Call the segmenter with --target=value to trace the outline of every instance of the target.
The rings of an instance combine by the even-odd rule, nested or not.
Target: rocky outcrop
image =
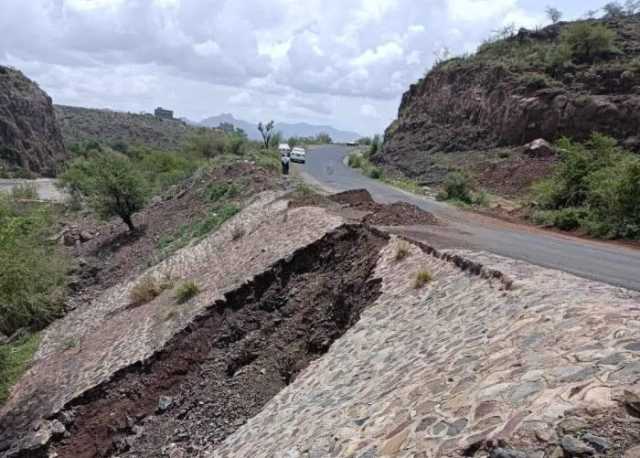
[[[393,166],[411,176],[422,175],[432,164],[430,155],[440,152],[483,150],[503,146],[519,146],[539,138],[552,141],[564,135],[582,141],[595,131],[611,135],[631,149],[640,150],[640,73],[634,70],[640,42],[640,20],[637,16],[604,23],[616,32],[615,48],[618,53],[615,59],[608,57],[593,63],[568,63],[560,70],[550,67],[543,57],[557,46],[560,26],[553,26],[538,32],[523,31],[509,39],[494,43],[494,50],[486,47],[473,56],[453,59],[438,65],[403,95],[397,118],[386,131],[383,150],[372,159],[380,164]],[[525,52],[537,52],[536,57],[529,57]]]
[[[0,66],[0,172],[5,172],[30,175],[54,176],[67,155],[60,130],[57,124],[51,98],[34,82],[25,77],[20,71],[8,67]]]

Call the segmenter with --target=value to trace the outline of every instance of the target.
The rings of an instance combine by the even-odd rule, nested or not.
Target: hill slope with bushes
[[[163,149],[175,149],[183,145],[189,136],[197,132],[197,128],[188,125],[180,120],[161,119],[149,114],[139,114],[100,109],[96,109],[56,105],[55,109],[58,122],[62,130],[64,141],[67,146],[95,141],[115,146],[122,145],[137,145]]]
[[[507,29],[500,36],[484,43],[474,55],[454,58],[439,63],[422,79],[412,86],[403,96],[398,116],[385,133],[384,149],[372,157],[373,162],[395,168],[410,176],[417,177],[427,173],[433,164],[433,154],[488,149],[503,146],[518,146],[538,138],[554,141],[564,136],[580,141],[588,139],[594,131],[612,136],[629,149],[640,150],[640,14],[625,17],[594,19],[576,22],[555,24],[536,31],[521,30],[517,32]]]

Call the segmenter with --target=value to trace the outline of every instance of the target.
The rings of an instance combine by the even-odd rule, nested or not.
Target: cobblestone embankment
[[[279,260],[316,241],[343,224],[342,220],[319,208],[305,208],[287,210],[287,200],[279,200],[279,194],[269,192],[261,195],[249,206],[201,243],[184,248],[168,259],[148,270],[144,275],[151,275],[160,280],[170,279],[178,284],[182,281],[194,280],[202,292],[186,304],[177,305],[172,291],[166,291],[151,302],[137,307],[130,307],[130,292],[138,279],[111,288],[94,302],[78,309],[52,325],[44,334],[41,346],[31,367],[14,388],[10,398],[0,411],[0,456],[10,456],[20,449],[37,447],[50,440],[55,424],[46,420],[84,392],[108,380],[119,370],[146,359],[163,347],[168,340],[191,322],[208,306],[224,298],[224,294],[235,289]],[[238,227],[245,233],[237,239]]]
[[[263,410],[207,457],[346,457],[369,458],[386,456],[417,457],[488,456],[505,458],[554,457],[585,455],[639,457],[631,448],[640,440],[640,424],[623,409],[622,397],[640,388],[640,300],[635,293],[492,255],[459,251],[438,256],[410,246],[411,255],[397,262],[397,245],[404,242],[394,238],[379,261],[376,274],[383,279],[382,294],[376,303],[363,312],[360,321],[296,379],[269,402]],[[422,289],[414,289],[415,272],[427,269],[434,279]]]

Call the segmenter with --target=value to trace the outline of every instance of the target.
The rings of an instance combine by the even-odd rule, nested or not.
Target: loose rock
[[[590,456],[595,454],[595,450],[580,440],[575,438],[571,436],[565,435],[561,440],[561,445],[565,452],[572,456]]]

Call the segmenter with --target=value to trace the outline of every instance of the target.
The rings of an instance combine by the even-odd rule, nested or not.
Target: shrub
[[[614,51],[613,43],[616,33],[602,24],[595,24],[587,22],[578,22],[562,30],[560,39],[561,45],[565,45],[571,52],[572,57],[582,61],[590,62],[600,55]]]
[[[162,288],[159,282],[152,276],[144,276],[131,290],[129,296],[131,305],[138,306],[150,302],[162,293]]]
[[[463,174],[459,172],[452,172],[447,175],[444,184],[444,197],[448,200],[458,200],[462,202],[470,204],[472,200],[468,178]]]
[[[18,329],[25,327],[41,328],[61,314],[66,288],[66,273],[69,265],[67,256],[54,244],[48,241],[56,227],[54,215],[49,207],[30,206],[23,208],[6,196],[0,196],[0,332],[10,335]]]
[[[599,134],[594,134],[588,142],[581,144],[565,139],[559,141],[560,161],[551,177],[536,184],[534,191],[539,208],[548,212],[536,216],[537,220],[546,222],[563,229],[573,229],[581,227],[594,236],[635,238],[640,236],[640,157],[616,147],[616,140]]]
[[[193,281],[188,281],[179,286],[176,291],[176,299],[179,304],[182,304],[188,301],[200,293],[200,289],[198,285]]]
[[[114,216],[119,216],[132,233],[135,229],[132,219],[132,215],[142,209],[147,202],[148,194],[148,184],[134,166],[129,158],[118,153],[103,153],[89,159],[79,159],[73,162],[70,167],[60,178],[61,184],[72,193],[79,192],[87,199],[90,207],[101,217],[105,219]]]
[[[381,168],[373,166],[369,169],[367,174],[370,178],[377,179],[382,179],[383,175],[383,172]]]
[[[191,154],[197,157],[211,158],[225,154],[226,144],[226,135],[222,132],[211,129],[202,128],[196,133],[191,135],[187,141],[187,151]]]
[[[403,260],[409,256],[410,254],[410,250],[408,245],[406,242],[402,242],[397,245],[395,255],[395,260],[398,262]]]
[[[241,156],[245,154],[246,148],[246,140],[238,135],[230,135],[226,141],[225,148],[225,153],[237,156]]]
[[[429,271],[422,269],[424,270],[419,270],[416,274],[414,281],[414,288],[416,289],[420,289],[432,281],[432,277]]]
[[[363,163],[363,158],[361,154],[357,153],[353,153],[348,156],[348,165],[353,168],[361,168]]]

